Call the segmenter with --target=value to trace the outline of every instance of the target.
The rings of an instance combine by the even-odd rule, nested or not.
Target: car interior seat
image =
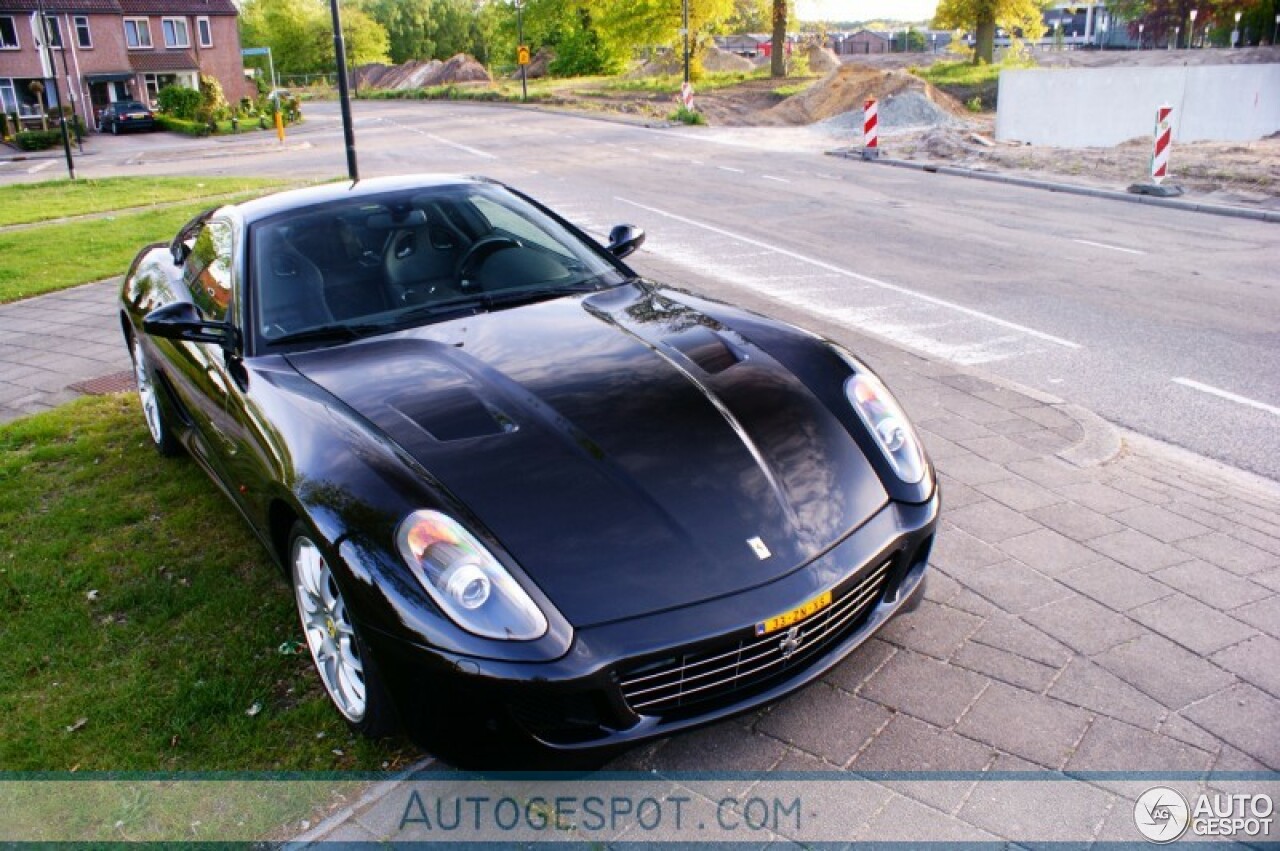
[[[267,227],[258,238],[263,241],[257,247],[256,281],[255,292],[257,297],[261,333],[270,338],[329,323],[335,320],[326,300],[324,278],[318,267],[292,245],[286,234],[286,226]]]

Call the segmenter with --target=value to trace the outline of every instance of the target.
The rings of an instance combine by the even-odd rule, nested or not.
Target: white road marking
[[[1171,380],[1177,384],[1239,404],[1247,406],[1280,417],[1280,407],[1275,406],[1187,378],[1181,377],[1176,377]]]
[[[1133,249],[1080,239],[1074,239],[1073,241],[1079,244],[1121,252],[1138,255],[1144,255],[1148,252]]]
[[[945,308],[1069,349],[1082,349],[1081,344],[951,302],[864,275],[779,247],[621,197],[615,196],[615,200],[734,240],[771,251],[828,271],[937,306]]]
[[[428,138],[436,142],[474,155],[482,158],[495,160],[499,159],[496,155],[462,144],[451,141],[432,133],[422,133]]]
[[[691,165],[700,166],[704,165],[705,164],[701,161],[695,160],[690,160]]]
[[[716,167],[721,170],[741,174],[746,172],[742,169],[720,165]],[[624,200],[623,198],[618,200]]]
[[[778,182],[787,183],[791,183],[790,179],[769,175],[762,175],[762,178]]]
[[[53,166],[56,161],[54,160],[49,160],[37,164],[27,169],[26,173],[31,174],[35,174]]]

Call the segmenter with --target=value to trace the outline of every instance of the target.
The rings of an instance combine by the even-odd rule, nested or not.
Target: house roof
[[[164,51],[160,52],[130,52],[129,57],[130,66],[137,72],[190,71],[198,70],[199,65],[194,55],[188,51]]]
[[[48,13],[61,13],[65,12],[84,13],[120,14],[121,8],[117,0],[46,0],[43,4],[44,10]],[[29,13],[38,11],[38,0],[0,0],[0,12],[24,12]]]
[[[237,15],[237,10],[231,0],[117,0],[119,7],[127,14],[160,15],[170,14],[177,15]]]
[[[863,29],[854,33],[850,38],[865,35],[873,36],[885,41],[889,41],[889,34],[867,29]]]

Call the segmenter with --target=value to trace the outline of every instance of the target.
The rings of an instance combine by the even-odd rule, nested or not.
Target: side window
[[[502,230],[528,242],[534,243],[561,255],[569,255],[564,247],[556,242],[547,234],[514,211],[504,207],[481,196],[476,196],[469,199],[493,228]]]
[[[200,229],[184,266],[184,279],[191,293],[193,302],[207,319],[218,321],[224,321],[231,300],[232,286],[231,268],[232,260],[232,229],[228,223],[221,221],[210,221]]]

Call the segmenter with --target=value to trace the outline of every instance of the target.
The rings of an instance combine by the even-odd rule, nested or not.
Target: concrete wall
[[[1173,106],[1174,141],[1246,141],[1259,139],[1280,130],[1280,64],[1043,70],[1039,69],[1007,70],[1000,72],[996,138],[1059,147],[1112,146],[1134,138],[1152,136],[1157,106],[1166,103]]]

